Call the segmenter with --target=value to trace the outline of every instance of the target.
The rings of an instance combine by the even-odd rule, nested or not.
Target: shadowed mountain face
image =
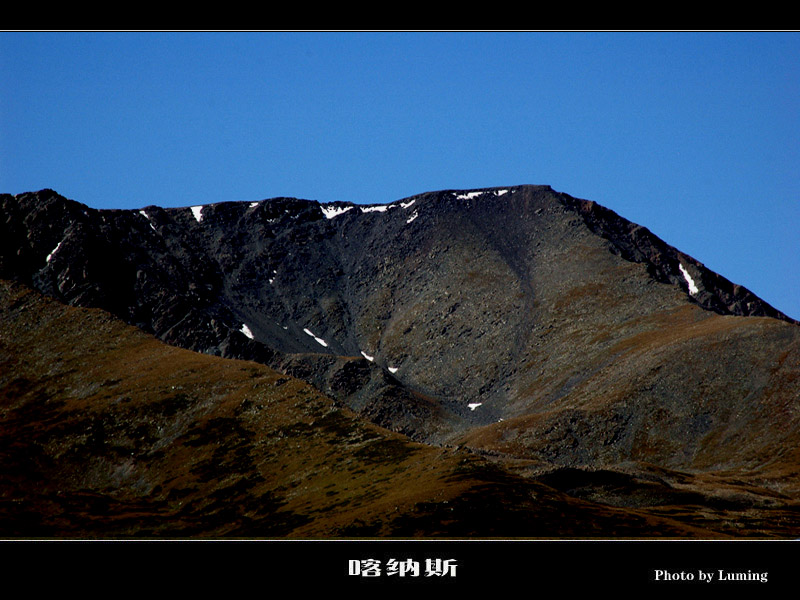
[[[0,277],[27,285],[68,305],[100,308],[171,345],[211,355],[260,362],[290,378],[308,381],[334,406],[351,409],[359,418],[432,447],[465,446],[508,476],[614,510],[647,510],[650,517],[673,519],[687,504],[705,506],[704,516],[689,519],[702,530],[733,533],[717,523],[736,517],[753,534],[795,535],[800,387],[800,328],[796,322],[635,224],[592,202],[578,200],[542,185],[429,193],[384,205],[325,204],[288,198],[171,209],[94,210],[48,191],[1,197],[4,218],[0,225]],[[3,392],[11,403],[21,391],[8,375]],[[765,526],[768,511],[780,511],[782,525]],[[44,395],[59,396],[52,386]]]

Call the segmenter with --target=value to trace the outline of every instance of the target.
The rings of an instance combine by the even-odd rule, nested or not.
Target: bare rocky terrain
[[[0,528],[10,536],[505,537],[797,537],[800,527],[798,472],[800,373],[800,325],[753,294],[604,207],[536,185],[478,190],[447,190],[371,206],[281,198],[170,209],[95,210],[50,191],[0,196],[1,337]]]

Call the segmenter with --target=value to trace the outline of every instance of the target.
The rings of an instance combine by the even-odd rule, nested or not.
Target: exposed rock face
[[[384,205],[325,204],[289,198],[167,209],[151,206],[138,210],[94,210],[49,191],[0,197],[4,218],[0,225],[0,277],[25,283],[69,305],[102,308],[170,344],[221,357],[254,360],[304,380],[372,422],[424,442],[467,445],[498,460],[510,460],[528,476],[556,468],[626,469],[635,464],[696,472],[745,469],[753,477],[768,477],[783,494],[794,488],[784,478],[795,463],[800,419],[795,405],[800,394],[800,329],[798,323],[637,225],[592,202],[576,199],[542,185],[482,190],[432,192]]]

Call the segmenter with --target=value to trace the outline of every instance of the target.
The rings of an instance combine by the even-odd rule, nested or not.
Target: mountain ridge
[[[612,243],[612,250],[633,262],[646,262],[651,273],[661,281],[682,284],[686,289],[703,281],[703,277],[710,277],[713,293],[701,289],[692,295],[700,305],[723,314],[768,316],[795,323],[799,322],[768,304],[743,286],[731,282],[721,275],[709,270],[698,260],[675,249],[648,229],[632,222],[592,200],[582,200],[554,190],[550,185],[520,185],[522,186],[482,188],[474,190],[444,190],[423,193],[381,204],[357,204],[345,201],[325,202],[288,197],[269,198],[257,201],[224,201],[205,204],[167,208],[151,205],[136,209],[93,209],[84,204],[63,197],[53,190],[48,188],[35,192],[28,192],[16,195],[0,194],[4,199],[4,213],[10,214],[9,199],[29,198],[73,202],[76,209],[110,214],[131,212],[138,213],[150,221],[155,217],[149,216],[148,211],[166,214],[190,210],[200,224],[202,212],[207,206],[211,208],[248,205],[250,210],[266,203],[300,206],[305,205],[317,205],[329,221],[352,210],[363,213],[375,212],[384,213],[396,208],[407,209],[417,201],[434,196],[468,200],[489,194],[504,195],[508,190],[525,189],[552,192],[563,205],[579,214],[590,229]],[[687,262],[696,273],[697,281],[687,272],[675,267],[682,261]],[[725,297],[713,298],[714,292]],[[156,231],[152,221],[149,226]]]

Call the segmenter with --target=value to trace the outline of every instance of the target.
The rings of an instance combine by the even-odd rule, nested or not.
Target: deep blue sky
[[[800,318],[800,38],[799,32],[732,33],[401,33],[190,33],[2,32],[0,40],[0,192],[15,193],[48,188],[96,208],[188,205],[231,200],[256,200],[284,195],[324,201],[389,202],[424,191],[544,183],[574,196],[594,200],[643,225],[667,241],[796,318]]]

